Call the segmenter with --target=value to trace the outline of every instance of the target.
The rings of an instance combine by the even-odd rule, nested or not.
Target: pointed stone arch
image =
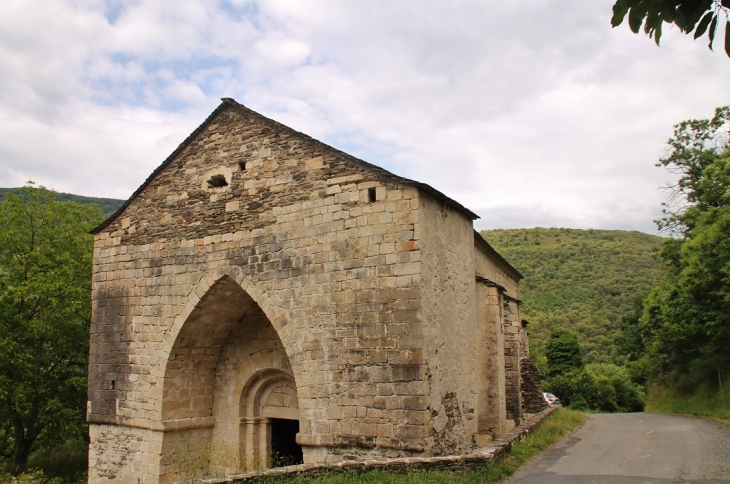
[[[199,290],[194,291],[185,310],[176,318],[175,323],[165,336],[166,357],[162,379],[159,413],[164,430],[161,452],[162,474],[176,477],[229,474],[251,468],[253,460],[247,457],[245,440],[239,408],[242,396],[257,380],[266,383],[247,397],[255,396],[259,405],[265,405],[274,390],[284,384],[281,394],[289,398],[287,407],[290,417],[298,417],[298,404],[294,371],[279,332],[286,334],[283,312],[276,311],[276,305],[249,283],[247,292],[232,276],[225,274],[212,282],[204,277],[201,286],[208,288],[198,298]],[[259,415],[264,423],[264,439],[254,454],[259,457],[259,464],[270,462],[270,429],[264,416]],[[279,324],[275,326],[270,313]]]
[[[286,315],[280,304],[280,299],[276,293],[272,296],[267,294],[248,278],[243,276],[234,266],[227,272],[224,268],[214,272],[205,273],[199,280],[192,291],[186,297],[187,301],[181,312],[176,316],[172,325],[165,333],[163,337],[162,351],[165,364],[159,366],[153,374],[161,378],[165,375],[172,350],[179,338],[183,328],[188,322],[193,314],[198,311],[221,285],[228,285],[233,282],[238,285],[239,289],[243,292],[259,306],[267,317],[283,342],[288,338],[290,331]],[[295,354],[289,354],[291,359]]]

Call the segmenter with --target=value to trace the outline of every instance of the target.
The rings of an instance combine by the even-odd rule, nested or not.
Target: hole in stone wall
[[[246,162],[239,162],[238,165],[241,171],[245,171],[246,169]]]
[[[115,388],[115,382],[116,381],[112,380],[110,382],[110,390],[114,390]]]
[[[303,464],[303,454],[302,447],[296,443],[296,435],[299,431],[299,420],[281,419],[271,418],[271,467],[279,467],[299,464]]]
[[[377,198],[376,195],[376,188],[369,188],[368,191],[368,198],[369,202],[375,202]]]
[[[208,186],[211,188],[215,188],[224,187],[228,185],[228,183],[226,180],[224,175],[220,174],[216,175],[213,175],[207,182]]]

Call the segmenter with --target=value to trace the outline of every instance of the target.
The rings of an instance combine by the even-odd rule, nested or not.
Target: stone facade
[[[110,218],[95,230],[88,416],[91,437],[89,482],[149,484],[178,482],[192,477],[217,476],[289,463],[334,463],[346,460],[428,456],[469,453],[517,425],[521,421],[520,360],[525,344],[519,317],[519,274],[473,230],[474,213],[425,184],[403,179],[266,118],[227,98]]]

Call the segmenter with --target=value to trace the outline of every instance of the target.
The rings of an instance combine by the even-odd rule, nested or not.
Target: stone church
[[[113,216],[95,229],[88,415],[91,439],[89,483],[167,484],[201,476],[221,476],[274,466],[411,456],[437,456],[472,452],[519,423],[523,413],[520,385],[520,359],[527,356],[527,338],[520,318],[518,282],[522,276],[472,229],[476,214],[426,184],[402,178],[306,136],[227,98],[150,176]]]

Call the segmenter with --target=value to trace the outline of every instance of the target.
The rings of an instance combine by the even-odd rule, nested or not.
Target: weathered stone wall
[[[474,234],[471,222],[452,208],[427,196],[421,196],[420,223],[421,236],[423,336],[425,367],[428,377],[428,396],[419,410],[428,411],[433,419],[430,433],[419,438],[429,438],[435,454],[446,455],[466,452],[474,448],[476,393],[476,376],[474,369],[476,315],[473,296],[475,283],[473,253]],[[427,430],[426,426],[420,425],[414,429]],[[424,421],[428,421],[428,413],[424,413]]]
[[[529,334],[528,329],[528,321],[522,319],[520,326],[519,332],[520,346],[520,358],[529,358],[530,356]]]
[[[162,449],[162,433],[149,430],[125,426],[107,425],[90,425],[90,438],[93,443],[89,452],[89,483],[112,481],[126,483],[137,482],[137,477],[160,475],[160,457]],[[151,482],[149,478],[141,482]]]
[[[506,389],[507,419],[513,421],[515,426],[521,424],[521,407],[520,356],[520,339],[521,321],[519,315],[519,309],[517,300],[510,298],[504,298],[503,302],[504,310],[504,320],[503,324],[504,340],[505,349],[504,353],[505,365],[505,383]]]
[[[536,364],[528,357],[521,358],[521,386],[522,408],[523,414],[537,414],[549,406],[543,396],[541,387],[539,370]]]

